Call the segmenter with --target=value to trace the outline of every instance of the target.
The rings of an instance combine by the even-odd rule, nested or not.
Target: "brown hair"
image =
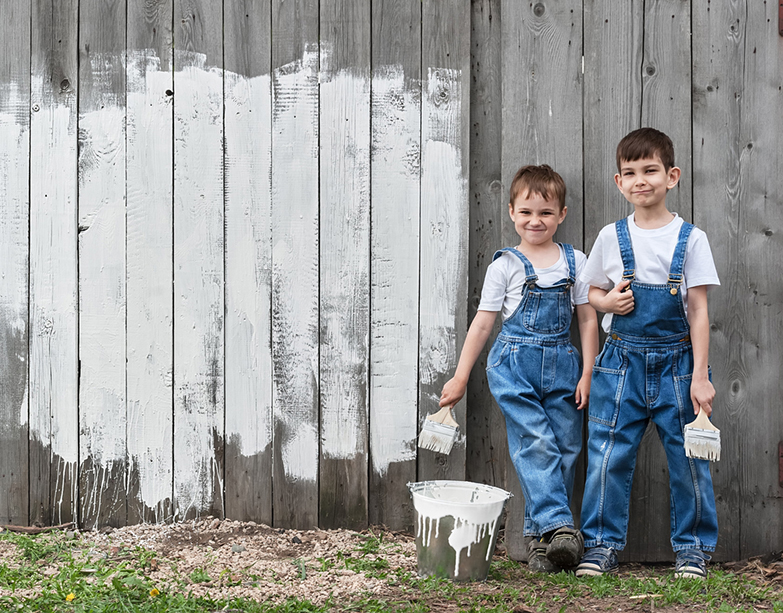
[[[673,144],[670,138],[662,132],[650,127],[645,127],[631,132],[624,137],[617,146],[616,157],[617,168],[619,173],[622,162],[631,162],[641,159],[659,157],[667,173],[675,165]]]
[[[546,164],[538,165],[526,165],[519,169],[511,182],[509,203],[513,206],[516,197],[526,191],[530,194],[536,194],[548,201],[553,200],[557,201],[561,210],[565,207],[566,187],[564,181],[561,176]]]

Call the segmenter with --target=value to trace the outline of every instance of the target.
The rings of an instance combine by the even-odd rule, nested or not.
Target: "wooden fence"
[[[509,552],[522,558],[522,497],[507,455],[504,424],[478,365],[457,416],[466,433],[447,458],[415,448],[420,420],[436,409],[440,388],[453,371],[469,319],[475,311],[486,266],[497,247],[515,242],[506,212],[507,181],[521,163],[551,163],[567,180],[569,215],[558,237],[588,251],[599,228],[630,211],[613,184],[615,143],[630,129],[651,124],[672,135],[684,178],[670,200],[672,208],[708,232],[723,285],[711,293],[712,365],[717,392],[715,423],[723,430],[723,460],[713,466],[721,530],[717,559],[732,559],[783,548],[781,343],[783,292],[775,272],[783,258],[783,137],[783,41],[773,3],[697,0],[424,0],[63,0],[0,0],[0,505],[0,521],[17,524],[77,521],[85,528],[216,515],[289,527],[410,527],[413,515],[405,483],[434,477],[488,482],[515,492],[506,523]],[[634,485],[628,560],[669,560],[668,477],[661,447],[652,428],[644,438]]]

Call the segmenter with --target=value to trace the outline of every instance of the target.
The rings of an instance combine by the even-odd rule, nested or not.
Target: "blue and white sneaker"
[[[618,571],[619,565],[615,550],[611,548],[601,547],[595,547],[590,549],[585,553],[576,569],[576,577],[591,576],[596,576]]]
[[[706,566],[711,557],[699,549],[689,548],[677,552],[675,567],[675,578],[688,578],[704,580],[707,576]]]

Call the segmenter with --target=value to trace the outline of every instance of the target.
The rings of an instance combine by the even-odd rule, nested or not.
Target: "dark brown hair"
[[[646,158],[659,157],[667,173],[675,165],[673,144],[670,138],[662,132],[650,127],[646,127],[630,132],[618,143],[616,154],[616,160],[618,172],[620,171],[622,162],[631,162]]]
[[[548,201],[552,200],[557,201],[561,210],[565,207],[566,187],[564,181],[561,176],[545,163],[541,165],[526,165],[519,169],[511,182],[509,204],[513,206],[516,197],[526,191],[530,194],[536,194]]]

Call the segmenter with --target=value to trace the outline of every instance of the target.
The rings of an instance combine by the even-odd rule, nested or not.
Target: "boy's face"
[[[667,172],[658,155],[651,158],[644,158],[633,161],[622,161],[619,173],[614,176],[617,186],[626,199],[636,207],[653,208],[659,206],[665,207],[665,200],[668,190],[674,187],[679,180],[681,170],[677,167],[672,167]]]
[[[566,216],[567,206],[561,209],[557,201],[547,200],[538,194],[531,194],[526,190],[517,195],[513,203],[509,203],[509,212],[517,233],[520,237],[523,246],[527,244],[532,246],[541,245],[551,241],[555,232]]]

